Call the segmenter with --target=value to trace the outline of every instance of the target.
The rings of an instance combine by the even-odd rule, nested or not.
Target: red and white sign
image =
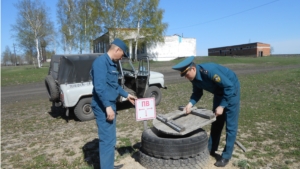
[[[135,101],[136,111],[136,120],[138,121],[154,119],[156,118],[156,111],[155,102],[155,98],[144,98],[142,99],[138,99]]]

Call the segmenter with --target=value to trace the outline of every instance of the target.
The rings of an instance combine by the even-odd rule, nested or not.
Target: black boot
[[[219,159],[218,159],[216,163],[214,165],[218,167],[224,167],[228,164],[229,160],[227,159],[221,158]]]
[[[216,153],[211,151],[210,154],[212,157],[216,157],[218,155]]]

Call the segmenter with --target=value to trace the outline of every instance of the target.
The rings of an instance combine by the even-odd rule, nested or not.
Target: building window
[[[104,42],[103,50],[104,48],[104,52],[102,53],[107,52],[107,46]]]
[[[103,50],[103,42],[101,42],[100,45],[100,53],[101,53],[105,52]]]
[[[141,48],[141,54],[145,54],[145,43],[142,43]]]
[[[98,42],[97,46],[98,44],[98,48],[97,52],[100,53],[100,42]]]

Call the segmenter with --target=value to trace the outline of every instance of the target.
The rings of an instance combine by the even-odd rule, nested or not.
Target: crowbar
[[[170,117],[166,117],[160,114],[157,115],[156,118],[163,123],[167,125],[173,129],[178,132],[181,132],[185,130],[185,129],[186,128],[181,125],[175,122],[174,119],[179,118],[181,116],[185,115],[187,114],[183,111],[178,112],[180,113],[175,113],[171,116]],[[196,107],[192,107],[191,111],[192,110],[196,110],[198,108]]]

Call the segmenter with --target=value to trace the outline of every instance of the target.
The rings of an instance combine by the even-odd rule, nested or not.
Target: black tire
[[[154,97],[155,99],[155,104],[158,105],[160,103],[162,96],[160,89],[156,86],[150,86],[147,90],[145,94],[145,98]]]
[[[203,169],[207,168],[207,166],[209,159],[209,153],[207,147],[205,150],[198,155],[194,157],[178,159],[164,159],[152,157],[140,151],[139,152],[139,161],[141,165],[148,169],[176,169],[174,168],[179,169]]]
[[[49,96],[50,101],[54,101],[54,102],[59,100],[59,90],[55,82],[55,81],[51,75],[47,75],[49,76],[46,76],[45,81],[45,85],[47,89]]]
[[[75,116],[81,121],[86,121],[93,120],[95,118],[94,114],[92,110],[91,103],[92,98],[90,97],[86,97],[88,98],[84,98],[80,99],[76,106],[75,105],[74,112]]]
[[[154,128],[145,130],[142,134],[141,143],[141,149],[145,154],[159,158],[168,159],[174,159],[194,157],[205,150],[208,146],[208,138],[206,132],[202,129],[193,132],[183,136],[176,136],[163,134]]]

